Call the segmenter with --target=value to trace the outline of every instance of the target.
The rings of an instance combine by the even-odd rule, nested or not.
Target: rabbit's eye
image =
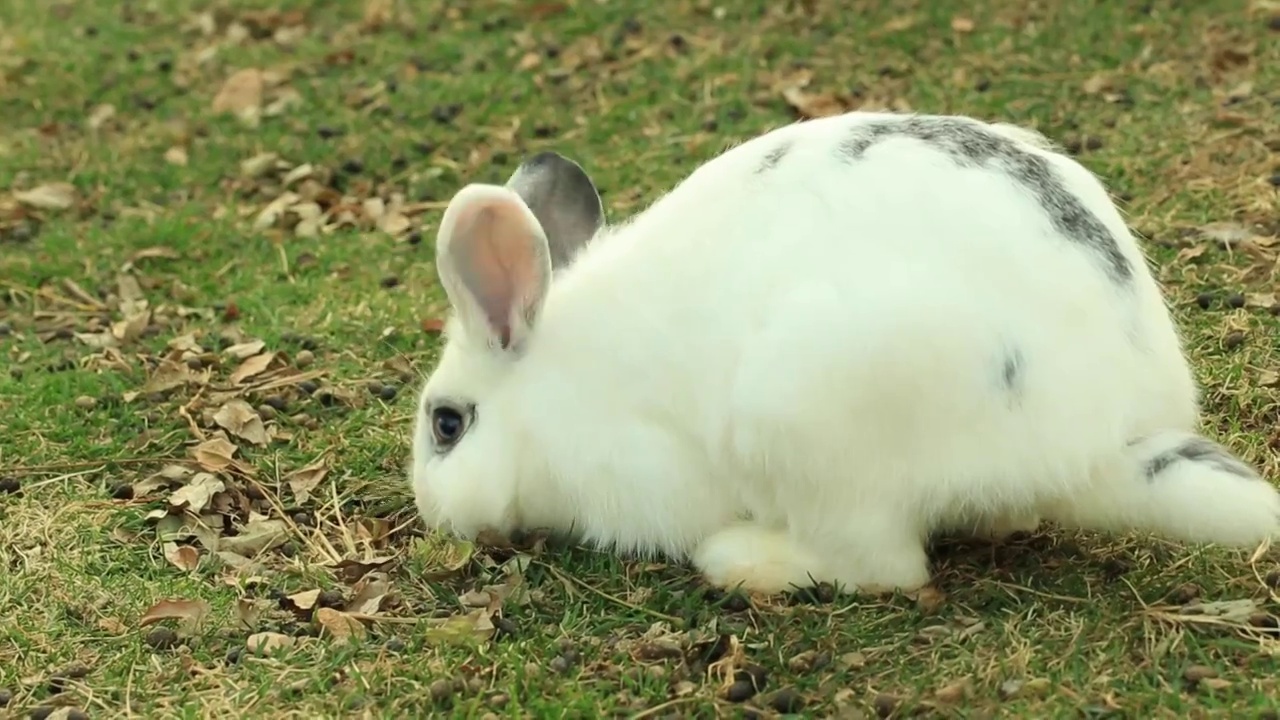
[[[437,444],[445,446],[455,443],[461,436],[465,428],[465,420],[462,414],[456,409],[450,407],[442,406],[432,410],[432,425],[434,437]]]

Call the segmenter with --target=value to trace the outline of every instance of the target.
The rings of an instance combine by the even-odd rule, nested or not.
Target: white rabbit
[[[643,213],[607,227],[595,187],[579,165],[550,151],[527,160],[504,187],[471,183],[451,198],[436,239],[437,271],[453,309],[442,354],[422,393],[413,440],[412,485],[426,525],[464,536],[542,527],[624,553],[690,559],[712,583],[768,593],[830,581],[849,591],[912,590],[930,580],[925,544],[930,533],[956,530],[998,537],[1037,526],[1042,517],[1070,526],[1112,531],[1147,530],[1178,540],[1242,546],[1258,543],[1280,529],[1280,493],[1222,446],[1197,433],[1197,393],[1174,323],[1136,242],[1097,178],[1033,131],[961,117],[858,112],[788,125],[732,148],[703,165]]]

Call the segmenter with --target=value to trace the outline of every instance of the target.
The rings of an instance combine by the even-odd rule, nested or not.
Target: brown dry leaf
[[[361,640],[365,635],[365,627],[358,619],[346,613],[326,607],[316,610],[314,618],[323,630],[328,632],[337,640],[343,642]]]
[[[846,109],[844,103],[833,93],[809,93],[797,86],[792,86],[783,89],[782,93],[784,100],[801,116],[809,119],[842,114]]]
[[[198,473],[185,485],[177,490],[170,496],[169,501],[172,506],[178,508],[185,508],[193,514],[199,514],[210,501],[214,495],[225,490],[225,483],[210,473]]]
[[[140,628],[168,619],[175,619],[179,621],[179,627],[186,631],[193,631],[197,629],[210,612],[211,606],[203,600],[165,599],[157,602],[142,615],[138,622]]]
[[[961,16],[954,16],[951,21],[951,27],[953,31],[961,33],[969,33],[973,32],[976,26],[974,21],[970,18]]]
[[[309,497],[311,492],[323,479],[328,473],[330,459],[328,455],[324,454],[308,465],[292,472],[286,476],[286,480],[298,503],[304,503]]]
[[[262,420],[256,411],[245,401],[241,399],[232,399],[225,403],[213,416],[214,422],[232,434],[256,445],[262,446],[267,444],[269,440]]]
[[[116,109],[114,105],[107,103],[96,105],[87,117],[87,123],[92,130],[99,130],[116,115]]]
[[[113,635],[122,635],[128,632],[128,628],[123,622],[116,618],[112,617],[101,617],[96,621],[95,625],[100,629]]]
[[[246,649],[256,654],[263,655],[272,654],[282,649],[292,648],[296,642],[296,638],[276,632],[261,632],[249,636],[246,641]]]
[[[1111,88],[1111,80],[1108,74],[1100,72],[1089,77],[1083,84],[1082,89],[1086,94],[1095,95],[1100,94]]]
[[[14,192],[13,196],[20,203],[37,209],[56,210],[66,210],[74,205],[76,197],[76,188],[68,182],[55,182],[40,185],[25,191]]]
[[[1275,293],[1251,293],[1246,296],[1246,306],[1253,308],[1257,308],[1271,310],[1277,306],[1277,297]]]
[[[214,113],[231,113],[250,124],[255,124],[259,118],[264,98],[265,84],[263,72],[253,67],[237,71],[227,79],[213,100],[211,108]]]
[[[173,146],[164,152],[164,161],[176,166],[184,166],[188,165],[189,159],[186,149],[180,146]]]
[[[393,0],[365,0],[361,28],[366,32],[376,32],[390,22],[393,17]]]
[[[469,541],[457,539],[446,533],[432,532],[422,538],[415,540],[409,552],[426,570],[424,578],[429,581],[441,581],[458,574],[469,564],[475,552],[475,544]]]
[[[152,246],[135,251],[130,257],[130,262],[135,263],[141,260],[148,259],[181,259],[180,253],[173,248],[162,246]]]
[[[235,607],[235,614],[238,621],[244,628],[252,628],[256,627],[263,612],[269,604],[267,600],[244,597],[239,597]]]
[[[948,684],[938,689],[935,693],[935,698],[941,702],[951,704],[959,702],[968,697],[971,691],[971,682],[967,677],[962,679]]]
[[[1176,258],[1178,262],[1185,262],[1196,259],[1206,252],[1206,247],[1202,245],[1197,245],[1182,249],[1177,254]]]
[[[383,600],[390,589],[390,584],[383,573],[377,572],[370,572],[355,586],[353,596],[346,606],[346,612],[364,615],[372,615],[377,613]]]
[[[172,564],[182,570],[189,572],[193,571],[198,567],[200,556],[198,550],[191,546],[179,545],[172,542],[167,542],[164,545],[166,559]]]
[[[314,608],[317,601],[321,593],[320,589],[314,589],[297,593],[287,596],[287,598],[297,609],[305,611]]]
[[[1252,234],[1248,229],[1238,223],[1230,222],[1218,222],[1202,226],[1199,230],[1202,236],[1228,246],[1232,246],[1249,239]]]
[[[138,391],[130,391],[123,393],[124,399],[130,402],[140,396],[155,393],[163,393],[174,388],[198,381],[199,377],[184,363],[166,358],[160,362],[144,385]]]
[[[140,338],[150,323],[151,319],[151,311],[145,308],[140,311],[127,317],[123,320],[112,323],[111,328],[112,335],[121,343],[130,343]]]
[[[202,468],[210,472],[217,472],[227,469],[233,462],[233,457],[237,449],[235,445],[220,435],[204,441],[193,450],[193,455]]]
[[[246,380],[265,371],[268,367],[275,356],[275,352],[268,352],[250,357],[243,362],[229,377],[230,382],[234,384],[241,384]]]
[[[223,351],[228,355],[234,358],[242,361],[252,356],[258,355],[265,348],[265,342],[261,340],[252,340],[229,346]]]
[[[429,642],[454,645],[472,645],[487,640],[493,636],[495,629],[492,619],[492,612],[487,609],[480,608],[463,615],[453,616],[442,621],[437,625],[426,630],[425,637]]]
[[[268,518],[254,514],[237,535],[222,538],[219,545],[223,549],[247,557],[251,556],[282,543],[287,539],[287,525],[283,520]]]
[[[919,20],[919,16],[915,15],[903,15],[895,18],[885,23],[880,29],[880,33],[896,33],[910,29],[916,25]]]
[[[930,615],[936,614],[944,604],[946,599],[945,593],[932,585],[928,585],[918,590],[915,598],[918,608],[923,614]]]

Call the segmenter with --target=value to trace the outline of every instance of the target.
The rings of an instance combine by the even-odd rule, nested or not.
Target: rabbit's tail
[[[1159,432],[1129,443],[1117,461],[1117,472],[1101,472],[1090,490],[1044,513],[1065,526],[1113,532],[1134,530],[1154,533],[1177,541],[1254,547],[1269,537],[1280,536],[1280,491],[1219,443],[1193,432],[1171,430]]]

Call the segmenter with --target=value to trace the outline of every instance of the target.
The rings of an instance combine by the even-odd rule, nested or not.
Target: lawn
[[[432,363],[446,306],[432,266],[435,229],[445,202],[466,181],[503,182],[524,156],[549,147],[579,160],[599,184],[611,220],[635,212],[724,147],[800,117],[860,107],[970,114],[1035,127],[1069,150],[1110,185],[1159,270],[1203,388],[1205,427],[1275,479],[1280,477],[1280,309],[1276,297],[1280,217],[1280,6],[1273,0],[827,2],[380,0],[8,1],[0,4],[0,699],[0,717],[763,717],[796,712],[815,717],[1277,717],[1280,701],[1280,550],[1227,551],[1044,529],[1001,545],[942,543],[935,549],[935,585],[913,596],[853,597],[822,591],[754,598],[710,589],[686,566],[623,559],[550,540],[516,547],[475,547],[423,533],[405,476],[414,395]]]

